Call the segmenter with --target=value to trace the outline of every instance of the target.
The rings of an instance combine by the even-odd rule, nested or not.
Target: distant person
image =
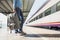
[[[20,25],[19,32],[18,29],[15,30],[16,33],[20,32],[23,36],[24,35],[27,34],[23,32],[23,26],[24,20],[22,10],[21,11],[22,5],[22,1],[20,0],[13,0],[14,8],[14,10],[18,17],[21,22]]]

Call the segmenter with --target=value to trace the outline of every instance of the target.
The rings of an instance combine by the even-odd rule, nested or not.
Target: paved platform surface
[[[24,28],[24,32],[26,32],[28,34],[24,36],[20,36],[20,34],[15,34],[14,31],[10,34],[8,29],[7,31],[7,28],[1,28],[0,31],[0,40],[60,40],[60,31],[57,31],[45,29],[38,28],[30,27],[25,26]]]
[[[34,37],[35,35],[36,38],[41,38],[43,40],[60,40],[60,31],[52,30],[40,28],[32,27],[24,26],[24,32],[26,32],[29,36],[30,34],[30,38],[31,36]],[[37,40],[38,40],[39,39],[37,39]]]

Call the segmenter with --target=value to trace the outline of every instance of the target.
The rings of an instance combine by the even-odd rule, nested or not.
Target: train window
[[[58,11],[60,10],[60,2],[58,2],[56,8],[57,12]]]
[[[34,21],[33,18],[32,21]]]
[[[31,22],[33,21],[29,21],[29,23]]]
[[[31,22],[32,22],[38,19],[35,18],[30,21]]]
[[[43,13],[42,12],[39,16],[39,18],[42,18],[43,17]]]
[[[34,19],[31,20],[35,21],[35,17]]]
[[[51,14],[51,8],[47,9],[45,12],[45,16],[46,16]]]
[[[34,20],[29,21],[32,22]]]
[[[33,21],[35,21],[34,18]]]
[[[36,18],[37,21],[38,17],[38,15]]]

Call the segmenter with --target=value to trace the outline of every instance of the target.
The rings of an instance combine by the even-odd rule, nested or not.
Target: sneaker
[[[26,33],[25,32],[21,32],[21,36],[26,35]]]
[[[21,31],[18,31],[18,33],[21,33]]]

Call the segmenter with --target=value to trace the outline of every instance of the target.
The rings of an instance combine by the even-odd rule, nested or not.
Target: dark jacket
[[[18,18],[17,14],[13,14],[15,13],[11,14],[13,16],[9,16],[7,22],[8,24],[7,25],[10,26],[9,24],[12,23],[14,23],[14,29],[19,29],[20,25],[20,22]]]

